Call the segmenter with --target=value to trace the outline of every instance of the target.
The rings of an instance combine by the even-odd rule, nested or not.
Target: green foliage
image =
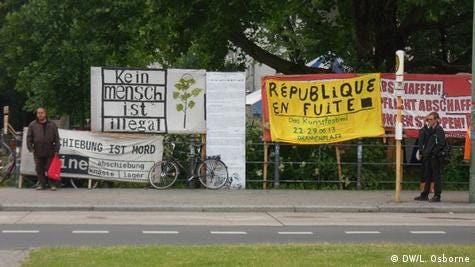
[[[26,2],[17,10],[8,13],[5,18],[5,22],[0,31],[0,49],[5,52],[0,55],[0,68],[5,68],[8,75],[14,82],[14,86],[16,90],[26,96],[25,109],[30,111],[41,105],[48,108],[50,115],[72,115],[74,120],[83,123],[89,113],[90,77],[89,71],[91,66],[115,65],[144,67],[151,62],[151,56],[139,42],[141,28],[136,18],[145,12],[139,1],[68,1],[35,0]]]
[[[451,159],[447,165],[443,167],[442,175],[443,187],[444,190],[458,190],[462,189],[467,190],[470,178],[469,174],[470,172],[470,168],[469,164],[463,161],[463,141],[456,141],[450,140],[452,147],[451,155]]]
[[[263,164],[264,148],[262,142],[262,127],[260,121],[256,120],[248,119],[246,127],[246,186],[247,189],[263,189],[263,172],[264,174]],[[268,171],[270,175],[267,179],[272,179],[273,173],[271,170],[273,164],[268,164]]]
[[[471,18],[472,2],[460,0],[448,1],[388,1],[327,1],[317,0],[287,1],[284,6],[279,2],[265,0],[237,1],[197,1],[179,2],[167,0],[153,2],[153,8],[161,11],[161,16],[150,18],[156,26],[157,46],[162,53],[161,64],[173,64],[178,57],[184,65],[198,61],[209,69],[215,69],[215,65],[220,63],[229,50],[236,52],[236,65],[242,64],[242,55],[247,55],[284,73],[298,73],[304,63],[330,51],[345,59],[357,72],[376,71],[391,71],[394,63],[394,52],[398,49],[406,50],[408,57],[407,69],[411,71],[436,72],[453,72],[466,70],[469,66],[468,61],[471,44]]]

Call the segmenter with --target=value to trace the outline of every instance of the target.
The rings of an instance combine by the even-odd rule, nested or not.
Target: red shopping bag
[[[465,138],[464,155],[464,160],[466,161],[470,161],[471,144],[470,131],[470,127],[468,127],[467,132]]]
[[[59,158],[58,154],[55,154],[54,156],[47,172],[49,179],[59,181],[60,179],[61,164],[61,160]]]

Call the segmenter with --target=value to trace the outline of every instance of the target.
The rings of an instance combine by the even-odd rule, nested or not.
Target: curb
[[[296,206],[295,209],[296,212],[346,212],[350,213],[367,212],[379,212],[380,210],[378,206],[369,206],[361,205],[363,206],[349,205],[344,205],[326,206],[320,205],[322,206]]]
[[[385,213],[475,213],[475,205],[426,206],[414,205],[397,205],[393,204],[389,205],[368,205],[358,206],[354,205],[326,206],[296,205],[276,206],[248,206],[244,205],[224,206],[182,205],[178,206],[170,205],[74,205],[42,204],[38,204],[34,205],[28,204],[0,204],[0,211],[61,211],[106,211],[117,212],[121,211],[128,212],[324,212],[361,213],[359,212],[372,213],[378,212]]]
[[[399,213],[408,212],[409,209],[413,213],[475,213],[475,205],[438,205],[436,204],[431,206],[409,205],[380,205],[380,212],[395,213]]]

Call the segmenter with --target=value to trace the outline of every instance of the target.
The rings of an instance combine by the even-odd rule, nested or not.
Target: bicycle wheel
[[[14,172],[15,164],[13,157],[8,157],[8,159],[6,160],[0,160],[0,184],[9,179],[13,173]]]
[[[148,177],[151,185],[157,189],[164,189],[168,188],[174,184],[179,174],[177,165],[173,161],[161,161],[153,165],[154,166],[150,169]]]
[[[87,188],[89,183],[88,179],[84,179],[72,178],[70,180],[70,185],[71,183],[72,187],[76,189],[81,188]],[[91,188],[93,189],[97,188],[98,184],[99,184],[99,180],[96,180],[92,179]]]
[[[7,170],[4,170],[3,168],[1,169],[0,170],[0,184],[1,184],[5,181],[9,179],[12,174],[13,173],[8,170],[10,168],[7,168]]]
[[[217,159],[207,159],[200,164],[197,171],[197,174],[201,183],[207,188],[212,189],[219,189],[225,184],[228,179],[228,172],[227,167],[221,160]]]

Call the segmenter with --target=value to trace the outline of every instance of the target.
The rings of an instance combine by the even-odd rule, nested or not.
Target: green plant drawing
[[[173,92],[173,98],[181,102],[176,105],[176,110],[180,112],[180,111],[184,113],[183,128],[186,128],[186,122],[187,112],[195,107],[196,103],[193,99],[200,95],[204,88],[191,88],[196,82],[191,74],[183,74],[177,83],[175,83],[175,89]]]

